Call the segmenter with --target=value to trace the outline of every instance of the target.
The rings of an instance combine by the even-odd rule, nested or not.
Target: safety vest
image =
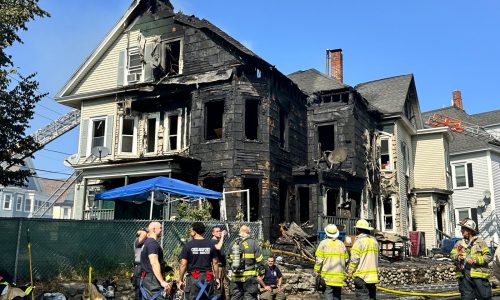
[[[348,273],[353,273],[353,277],[358,277],[362,279],[367,283],[371,284],[374,283],[378,283],[378,268],[379,246],[377,240],[373,237],[363,233],[356,236],[356,240],[351,249],[351,256],[348,268]]]
[[[257,241],[252,238],[246,238],[242,240],[244,241],[237,240],[233,243],[239,243],[242,254],[242,258],[244,261],[244,269],[238,272],[233,272],[231,280],[235,282],[246,282],[247,277],[254,276],[258,276],[258,266],[263,261],[263,256],[261,251],[261,247],[258,245]],[[229,263],[233,262],[232,261],[232,253],[230,253],[228,259]]]
[[[455,273],[457,278],[459,278],[463,276],[464,269],[468,269],[470,266],[470,274],[472,278],[480,278],[487,279],[491,276],[488,268],[488,264],[493,260],[489,252],[489,249],[485,241],[482,238],[478,237],[470,243],[464,239],[458,241],[455,245],[450,254],[452,260],[458,263],[458,255],[461,253],[466,260],[470,258],[476,261],[472,264],[466,264],[464,268],[457,268]]]
[[[331,286],[337,286],[341,287],[344,286],[344,280],[346,276],[345,270],[346,262],[348,255],[344,243],[341,241],[327,238],[321,241],[315,253],[316,259],[314,270],[320,272],[320,276],[325,280],[326,285]]]

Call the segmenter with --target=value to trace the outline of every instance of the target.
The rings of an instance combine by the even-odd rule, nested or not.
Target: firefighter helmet
[[[475,222],[472,219],[466,218],[459,223],[460,226],[471,230],[475,233],[477,233],[477,226]]]
[[[325,228],[324,230],[327,237],[331,238],[335,240],[337,239],[339,235],[339,231],[336,225],[334,224],[328,224]]]
[[[374,228],[370,226],[370,224],[364,219],[359,219],[356,223],[355,228],[367,230],[373,230]]]

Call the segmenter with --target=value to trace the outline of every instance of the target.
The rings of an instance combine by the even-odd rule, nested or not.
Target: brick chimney
[[[326,61],[327,67],[327,76],[332,77],[341,82],[343,82],[343,60],[342,49],[328,49],[326,50],[327,54],[327,63]]]
[[[452,102],[452,106],[463,110],[463,106],[461,92],[460,90],[456,90],[452,92],[453,99]]]

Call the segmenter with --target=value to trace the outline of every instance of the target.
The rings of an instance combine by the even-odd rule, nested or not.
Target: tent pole
[[[225,188],[223,190],[222,196],[223,194],[222,204],[222,208],[221,219],[225,221],[227,221],[226,205]]]
[[[249,189],[246,190],[247,194],[247,222],[250,222],[250,198]]]
[[[152,220],[153,209],[154,199],[154,190],[152,190],[151,193],[151,201],[150,212],[150,216],[149,220]]]

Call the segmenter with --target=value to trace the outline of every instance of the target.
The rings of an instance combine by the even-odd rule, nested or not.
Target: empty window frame
[[[298,189],[299,201],[299,210],[300,208],[299,215],[299,222],[304,223],[310,219],[309,213],[310,193],[310,192],[308,187],[299,187]]]
[[[473,179],[473,173],[472,164],[470,163],[456,163],[458,164],[453,164],[452,173],[453,171],[453,184],[454,188],[467,188],[472,187],[474,186]]]
[[[382,199],[383,215],[383,222],[384,230],[389,231],[393,231],[394,229],[393,202],[394,200],[392,196],[387,197]]]
[[[153,153],[157,151],[158,129],[159,119],[157,114],[152,114],[147,117],[146,122],[146,153]]]
[[[137,47],[133,47],[128,49],[127,62],[127,82],[129,83],[133,83],[140,82],[142,77],[143,68],[142,67],[142,60],[141,56]]]
[[[24,200],[24,195],[17,195],[16,206],[16,211],[21,211],[22,209],[22,204]]]
[[[245,136],[247,140],[258,140],[259,117],[259,100],[251,100],[247,99],[245,102]]]
[[[284,108],[280,107],[279,114],[279,131],[280,129],[279,135],[280,147],[284,149],[288,149],[288,138],[289,130],[288,113]]]
[[[339,190],[332,189],[328,189],[326,192],[326,206],[325,208],[326,216],[335,216],[337,215],[337,211],[339,200]]]
[[[12,210],[12,194],[8,193],[10,194],[5,193],[3,199],[3,206],[2,206],[4,210]]]
[[[182,74],[182,40],[176,40],[174,41],[167,41],[162,43],[163,56],[162,66],[164,70],[166,75],[175,75]]]
[[[221,139],[223,135],[224,130],[223,129],[224,107],[224,100],[218,101],[213,101],[205,103],[205,140],[212,140]]]
[[[136,118],[129,118],[121,117],[120,122],[120,128],[119,145],[120,153],[130,154],[135,153],[136,149]]]
[[[203,186],[206,188],[214,191],[223,192],[224,188],[224,177],[208,177],[203,180]],[[220,199],[208,199],[208,200],[212,207],[211,214],[212,219],[219,220],[221,219],[221,203]]]
[[[317,129],[318,139],[318,143],[320,147],[321,152],[328,151],[333,151],[335,148],[335,124],[326,124],[324,125],[318,125]]]
[[[177,151],[181,149],[182,133],[182,117],[180,113],[172,114],[165,114],[165,133],[166,151]]]
[[[105,145],[106,127],[106,119],[104,118],[100,118],[96,119],[91,119],[90,122],[90,146],[89,153],[92,148],[97,147],[102,147]]]
[[[260,220],[261,214],[260,191],[260,178],[243,178],[243,190],[248,189],[250,194],[250,221],[252,222]],[[246,196],[247,198],[247,193],[242,193],[242,203],[247,203]],[[247,211],[245,208],[245,214]]]
[[[380,165],[382,170],[390,170],[392,169],[391,156],[391,147],[390,138],[388,137],[382,137],[381,139],[380,154]]]
[[[409,150],[405,142],[401,142],[401,149],[403,164],[403,169],[405,173],[406,177],[410,175],[410,169],[409,154]]]
[[[25,198],[24,211],[27,212],[31,212],[32,206],[32,199],[28,198]]]

